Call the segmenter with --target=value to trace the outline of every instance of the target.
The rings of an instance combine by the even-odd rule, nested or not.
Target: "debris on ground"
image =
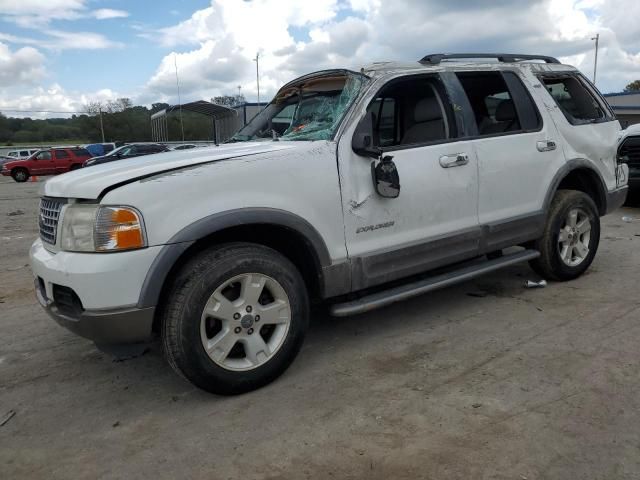
[[[633,222],[634,219],[632,217],[628,216],[623,216],[622,219],[623,222],[629,223]]]
[[[115,428],[119,426],[120,426],[120,422],[118,421],[117,421],[111,425],[113,426],[111,427]]]
[[[7,268],[7,271],[16,271],[24,268],[29,266],[29,264],[23,264],[25,265],[16,266]]]
[[[482,406],[482,404],[480,403],[476,403],[472,404],[472,407],[474,408],[478,408]]]
[[[1,427],[8,423],[16,414],[17,413],[13,410],[9,410],[9,411],[0,421],[0,427]]]
[[[24,215],[25,212],[23,210],[17,209],[19,210],[12,211],[7,213],[7,216],[13,216]]]
[[[489,294],[486,292],[467,292],[467,296],[482,298],[486,297]]]
[[[524,284],[525,288],[543,288],[547,286],[547,282],[544,279],[537,282],[535,281],[529,280]]]

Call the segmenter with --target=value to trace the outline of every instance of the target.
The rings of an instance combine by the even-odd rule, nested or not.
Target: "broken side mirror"
[[[373,112],[369,112],[359,121],[352,138],[352,149],[356,154],[375,158],[379,158],[381,153],[378,144],[374,128],[375,120],[375,116]]]
[[[378,162],[374,161],[371,164],[372,178],[376,192],[381,196],[387,198],[397,198],[400,193],[400,184],[398,171],[395,164],[392,159],[392,156],[384,156]]]

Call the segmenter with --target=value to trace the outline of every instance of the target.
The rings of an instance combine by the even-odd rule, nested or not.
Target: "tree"
[[[243,94],[238,94],[236,95],[226,95],[214,97],[212,100],[212,103],[223,106],[230,107],[234,107],[247,102]]]
[[[626,92],[640,92],[640,80],[635,80],[627,85],[624,90]]]

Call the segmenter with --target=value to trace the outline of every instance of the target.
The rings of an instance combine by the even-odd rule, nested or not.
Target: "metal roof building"
[[[625,92],[604,94],[604,96],[619,120],[624,129],[630,125],[640,123],[640,91],[633,91],[631,92]]]
[[[211,119],[211,138],[205,140],[212,140],[216,143],[222,143],[229,139],[234,133],[245,125],[267,105],[263,103],[247,103],[234,107],[228,107],[202,100],[179,105],[173,105],[165,109],[159,111],[151,115],[151,125],[153,141],[160,142],[167,142],[171,140],[181,140],[179,139],[170,139],[168,130],[167,115],[173,112],[186,111],[198,113],[206,116]]]

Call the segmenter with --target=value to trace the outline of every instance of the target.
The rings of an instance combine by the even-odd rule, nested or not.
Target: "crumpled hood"
[[[123,184],[156,174],[196,165],[234,158],[272,152],[285,149],[296,148],[296,143],[307,143],[305,142],[283,142],[264,141],[260,142],[242,142],[209,147],[167,152],[111,162],[77,170],[53,177],[42,185],[41,194],[45,196],[69,198],[90,199],[98,199],[104,190],[115,185]]]

